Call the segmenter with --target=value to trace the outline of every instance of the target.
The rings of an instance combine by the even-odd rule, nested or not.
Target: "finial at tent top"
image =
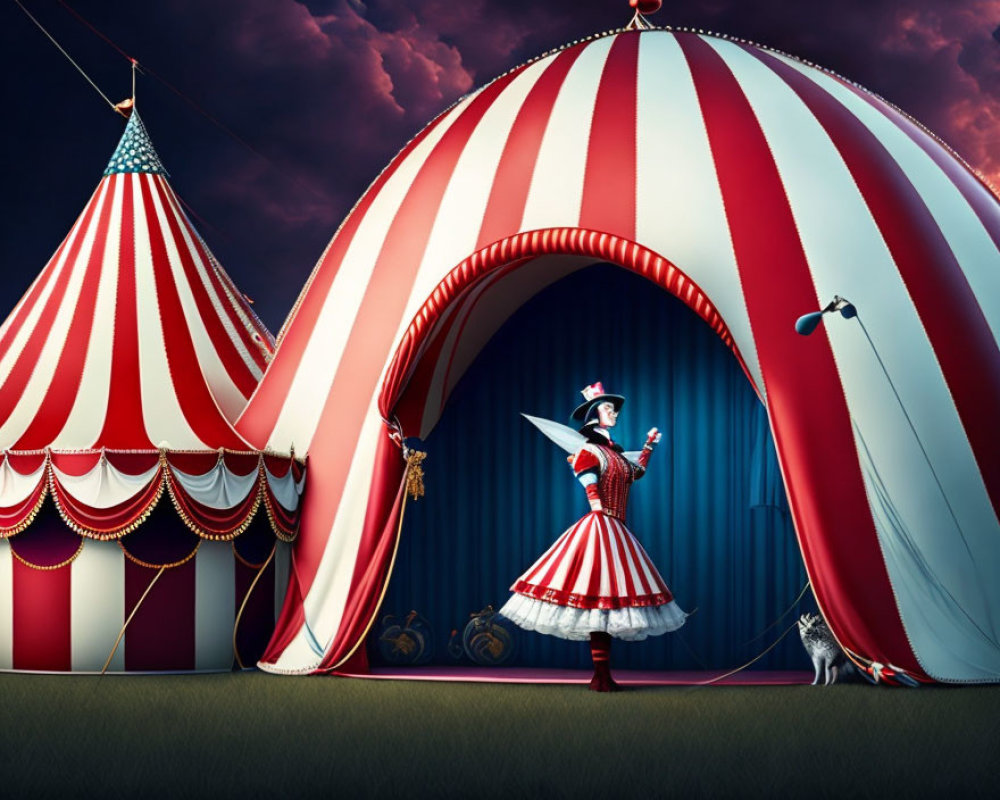
[[[626,27],[627,30],[636,29],[641,30],[650,29],[654,26],[644,17],[654,13],[662,7],[662,0],[629,0],[629,4],[635,11],[632,19]]]
[[[132,90],[131,97],[121,101],[113,106],[114,110],[126,119],[129,119],[135,106],[136,92],[136,74],[139,65],[135,58],[130,58],[132,82]]]
[[[108,175],[125,173],[168,174],[161,162],[155,150],[138,113],[134,108],[134,102],[131,106],[131,114],[124,133],[103,174]]]

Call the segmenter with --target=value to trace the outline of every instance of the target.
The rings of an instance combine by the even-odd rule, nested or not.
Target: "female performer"
[[[586,442],[568,459],[586,492],[591,511],[569,528],[511,587],[513,595],[499,612],[523,628],[574,640],[589,640],[595,672],[589,688],[603,692],[620,690],[610,673],[611,637],[633,642],[678,629],[687,619],[647,554],[625,524],[627,499],[632,482],[643,476],[652,451],[662,436],[653,427],[635,464],[622,455],[622,448],[610,439],[625,397],[605,393],[600,381],[582,390],[585,401],[571,414]]]

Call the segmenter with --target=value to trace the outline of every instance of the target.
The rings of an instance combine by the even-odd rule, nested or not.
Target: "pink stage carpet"
[[[530,668],[434,667],[384,668],[375,668],[369,674],[351,674],[352,677],[404,680],[547,684],[588,684],[592,675],[591,671]],[[643,671],[613,670],[617,683],[630,686],[756,685],[787,685],[810,684],[814,673],[806,671],[745,671],[724,677],[727,671]]]

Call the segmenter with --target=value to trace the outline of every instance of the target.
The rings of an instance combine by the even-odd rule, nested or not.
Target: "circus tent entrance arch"
[[[522,270],[542,269],[553,283],[514,312],[458,381],[439,422],[419,447],[426,452],[427,496],[409,505],[388,590],[368,642],[373,670],[405,660],[381,655],[382,619],[417,609],[431,631],[434,667],[472,665],[447,648],[451,628],[463,628],[471,612],[504,603],[510,582],[578,516],[584,502],[559,450],[519,418],[522,410],[561,421],[575,400],[581,375],[596,374],[627,397],[615,438],[627,447],[655,423],[665,434],[646,475],[631,494],[629,522],[680,601],[700,610],[679,633],[632,644],[615,644],[615,665],[639,670],[694,670],[729,667],[746,662],[772,641],[760,639],[741,647],[787,609],[806,579],[787,507],[780,507],[781,480],[772,471],[772,486],[764,486],[755,459],[767,457],[766,415],[734,358],[719,337],[677,299],[623,269],[609,264],[580,268],[580,258],[550,257]],[[590,657],[579,644],[511,629],[518,644],[510,666],[585,669]],[[760,668],[801,670],[804,666],[799,637],[791,636],[756,666]],[[412,414],[404,405],[420,399],[406,392],[397,409],[401,419]],[[478,319],[473,311],[464,332],[474,341]],[[777,637],[792,619],[771,632]]]

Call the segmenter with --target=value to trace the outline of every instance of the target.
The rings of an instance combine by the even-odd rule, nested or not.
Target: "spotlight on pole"
[[[806,336],[811,334],[819,324],[824,314],[838,310],[844,318],[849,319],[857,316],[857,311],[854,305],[845,299],[835,295],[832,301],[819,311],[808,313],[798,318],[795,324],[795,329],[798,334]]]

